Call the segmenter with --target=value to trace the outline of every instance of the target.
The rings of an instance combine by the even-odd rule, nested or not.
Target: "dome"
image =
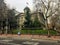
[[[30,8],[29,7],[25,7],[24,10],[30,10]]]

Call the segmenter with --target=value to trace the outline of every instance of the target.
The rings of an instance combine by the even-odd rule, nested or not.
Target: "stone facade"
[[[38,13],[40,12],[33,12],[35,13],[31,13],[31,19],[33,23],[36,16],[37,18],[38,16],[38,20],[43,24],[44,24],[44,20],[42,15],[40,14]],[[26,21],[25,18],[25,13],[21,13],[17,15],[17,20],[19,21],[17,21],[19,25],[19,26],[23,26],[25,21]]]
[[[23,25],[23,24],[25,20],[25,18],[23,17],[25,17],[24,13],[21,13],[17,15],[17,22],[19,25]]]

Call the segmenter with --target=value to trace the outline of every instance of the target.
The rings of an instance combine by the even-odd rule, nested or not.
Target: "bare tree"
[[[46,30],[50,29],[49,28],[49,24],[51,24],[50,20],[52,16],[56,14],[58,12],[58,8],[59,4],[58,6],[59,2],[55,0],[35,0],[39,2],[36,3],[36,7],[38,11],[41,10],[43,12],[44,20],[45,18],[44,23]],[[48,34],[49,36],[49,32],[48,30]],[[41,7],[38,7],[39,6]]]
[[[5,18],[6,20],[7,13],[7,9],[8,9],[4,1],[5,0],[0,0],[0,22],[1,26],[0,24],[1,30],[1,34],[3,32],[4,24],[3,25]]]
[[[59,9],[58,13],[52,16],[50,22],[51,20],[52,29],[53,29],[58,32],[60,32],[60,11]]]

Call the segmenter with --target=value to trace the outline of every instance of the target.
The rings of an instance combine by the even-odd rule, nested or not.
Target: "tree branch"
[[[52,11],[48,17],[47,15],[47,18],[53,15],[54,14],[56,14],[54,13],[58,11],[56,9],[53,13]]]
[[[45,4],[44,1],[41,0],[42,3],[47,10],[47,8]]]

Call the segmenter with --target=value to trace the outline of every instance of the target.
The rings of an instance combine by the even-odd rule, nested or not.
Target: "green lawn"
[[[48,30],[21,30],[21,32],[20,30],[21,34],[36,34],[47,35],[48,34]],[[50,35],[56,35],[58,33],[56,31],[50,30]],[[17,34],[19,30],[14,30],[13,33],[16,34]]]

